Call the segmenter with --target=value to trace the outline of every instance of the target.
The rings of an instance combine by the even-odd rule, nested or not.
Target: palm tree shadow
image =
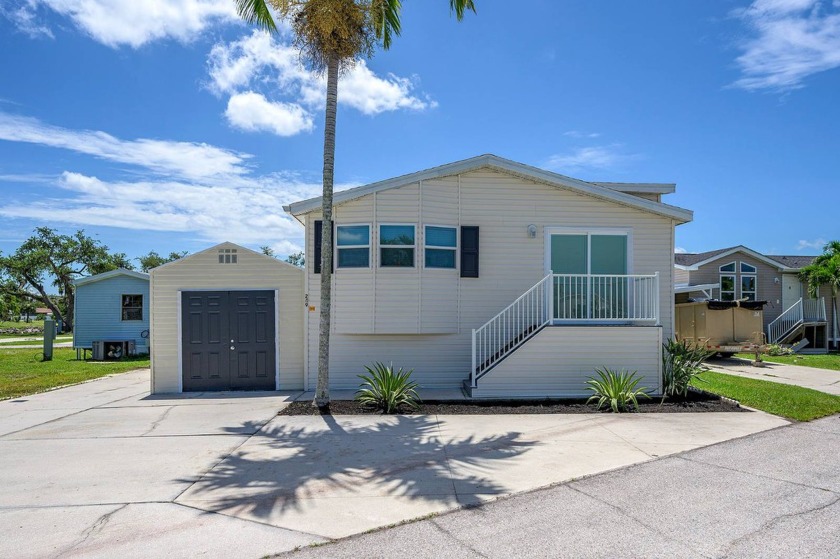
[[[246,428],[253,427],[257,434],[188,489],[179,499],[204,509],[252,517],[265,520],[288,511],[301,510],[304,501],[321,497],[376,497],[391,496],[455,506],[459,496],[479,494],[492,496],[508,493],[510,489],[495,481],[485,472],[501,462],[523,454],[537,443],[521,440],[521,434],[514,432],[483,437],[441,438],[436,419],[428,416],[383,416],[373,424],[350,417],[338,420],[330,415],[322,415],[320,423],[313,425],[311,416],[302,422],[291,416],[276,420],[259,430],[260,426],[247,424],[228,430],[239,434]]]

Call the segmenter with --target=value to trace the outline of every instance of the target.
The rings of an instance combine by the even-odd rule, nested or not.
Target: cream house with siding
[[[735,300],[742,299],[767,301],[764,311],[764,326],[768,341],[774,343],[793,341],[805,337],[810,341],[809,350],[825,352],[831,341],[829,326],[834,319],[830,306],[825,303],[830,300],[830,289],[826,286],[820,287],[819,298],[809,298],[806,285],[800,282],[798,274],[803,267],[811,263],[815,257],[803,255],[765,255],[744,246],[740,245],[701,253],[684,253],[675,255],[675,279],[676,303],[684,302],[692,298],[704,298],[708,295],[724,300]],[[714,286],[710,293],[709,286]]]
[[[550,396],[577,396],[586,394],[585,381],[597,367],[636,370],[643,376],[642,385],[660,390],[660,343],[673,334],[674,227],[693,219],[690,211],[661,203],[661,196],[674,192],[674,184],[595,183],[582,181],[489,155],[485,155],[334,194],[335,241],[330,372],[332,388],[356,388],[364,365],[379,360],[415,370],[414,378],[425,388],[466,386],[475,397]],[[305,226],[306,266],[303,288],[307,302],[303,385],[312,390],[317,376],[318,316],[320,273],[321,199],[316,198],[291,204],[284,209]]]

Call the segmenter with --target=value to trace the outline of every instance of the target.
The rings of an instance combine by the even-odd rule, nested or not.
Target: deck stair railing
[[[778,343],[794,332],[803,322],[804,318],[803,309],[803,299],[800,298],[777,318],[768,325],[768,341],[773,344]]]
[[[613,324],[647,322],[659,324],[659,304],[660,294],[658,273],[647,275],[597,275],[589,274],[575,275],[550,273],[481,327],[472,331],[472,364],[470,382],[472,389],[477,387],[476,382],[498,363],[549,324]]]
[[[534,335],[551,321],[552,274],[548,274],[541,280],[499,313],[478,329],[472,330],[472,366],[470,378],[471,386],[475,389],[477,380],[502,359]]]

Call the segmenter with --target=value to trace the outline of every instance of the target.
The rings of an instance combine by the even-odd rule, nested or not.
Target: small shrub
[[[794,351],[789,347],[785,347],[779,344],[769,344],[766,348],[764,353],[770,356],[782,356],[793,355]]]
[[[697,375],[708,369],[702,363],[714,353],[702,347],[695,347],[688,344],[685,340],[679,341],[672,339],[663,344],[662,359],[663,383],[663,397],[674,396],[686,396],[691,382]]]
[[[413,370],[405,371],[401,368],[395,371],[392,364],[386,365],[380,362],[376,362],[371,366],[365,366],[369,374],[357,375],[364,381],[355,395],[355,400],[365,405],[375,407],[389,414],[397,412],[401,408],[412,410],[419,406],[420,400],[417,392],[418,384],[409,380]]]
[[[598,409],[608,406],[614,413],[621,413],[638,407],[638,397],[650,398],[646,388],[636,388],[641,379],[637,376],[637,372],[630,372],[623,370],[618,372],[605,368],[595,370],[599,378],[590,377],[586,384],[595,393],[587,400],[587,404],[596,400]]]

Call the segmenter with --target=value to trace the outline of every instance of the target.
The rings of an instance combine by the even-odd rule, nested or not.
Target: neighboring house
[[[75,288],[73,347],[79,350],[92,348],[95,341],[133,341],[137,353],[148,353],[149,315],[149,274],[123,269],[115,270],[79,279],[74,282]]]
[[[171,262],[151,270],[151,361],[153,393],[242,389],[275,390],[299,390],[303,388],[304,324],[304,271],[295,266],[231,243],[224,243]]]
[[[518,397],[579,396],[587,394],[585,382],[600,366],[639,372],[642,386],[661,391],[661,343],[673,334],[674,226],[690,221],[693,212],[661,203],[661,196],[674,192],[674,184],[585,182],[490,155],[486,155],[336,193],[334,201],[335,241],[330,358],[331,388],[356,389],[364,366],[377,360],[414,370],[413,378],[426,388],[458,387],[464,383],[474,397]],[[314,389],[317,375],[322,221],[320,197],[284,207],[306,228],[305,331],[304,388]]]
[[[813,262],[814,256],[789,256],[765,255],[741,245],[702,253],[680,253],[675,255],[675,295],[677,304],[691,299],[712,298],[724,300],[738,300],[742,299],[767,301],[764,311],[764,324],[768,342],[773,343],[791,342],[804,338],[809,339],[808,349],[825,351],[830,343],[828,325],[832,319],[830,305],[830,292],[828,287],[822,287],[818,298],[813,299],[808,296],[807,285],[803,285],[798,275],[802,268]]]

